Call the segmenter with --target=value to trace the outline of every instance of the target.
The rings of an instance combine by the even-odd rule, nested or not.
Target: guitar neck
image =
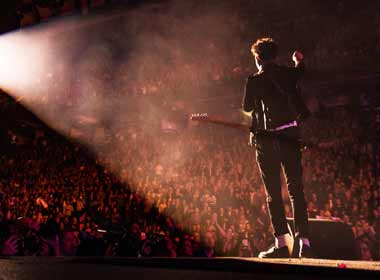
[[[205,122],[213,123],[214,124],[221,125],[229,127],[246,131],[249,131],[250,129],[250,125],[246,124],[238,123],[234,122],[230,122],[216,119],[209,118],[206,120],[202,120]]]

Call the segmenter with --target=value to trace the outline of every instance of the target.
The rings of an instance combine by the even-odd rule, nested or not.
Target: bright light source
[[[0,87],[1,87],[13,94],[22,91],[23,95],[36,89],[40,85],[43,78],[43,73],[46,72],[46,66],[45,62],[49,52],[48,43],[44,38],[30,38],[30,35],[19,32],[17,33],[4,36],[0,38]]]

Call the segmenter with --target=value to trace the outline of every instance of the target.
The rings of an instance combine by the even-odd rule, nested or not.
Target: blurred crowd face
[[[190,240],[185,240],[184,245],[184,254],[187,256],[191,256],[193,255],[193,251],[192,244]]]
[[[194,232],[193,234],[194,242],[199,243],[201,242],[201,236],[199,232]]]
[[[63,251],[64,255],[71,256],[75,256],[76,254],[77,247],[79,246],[79,239],[77,235],[73,232],[72,232],[69,231],[64,233],[63,242]]]
[[[216,244],[216,241],[213,234],[210,232],[206,232],[205,236],[205,240],[204,244],[206,248],[210,249],[214,249]]]
[[[227,231],[226,239],[230,241],[233,239],[234,235],[234,230],[231,228],[230,227]]]
[[[368,243],[362,242],[361,242],[359,246],[360,248],[361,259],[364,260],[371,261],[373,260],[371,252],[367,244]]]

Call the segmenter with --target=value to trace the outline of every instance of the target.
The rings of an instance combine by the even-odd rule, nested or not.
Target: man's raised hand
[[[300,63],[304,58],[304,56],[301,52],[296,50],[293,54],[292,57],[292,59],[295,63],[296,64]]]

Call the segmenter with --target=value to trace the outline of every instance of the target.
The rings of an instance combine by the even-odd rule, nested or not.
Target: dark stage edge
[[[145,258],[138,259],[134,258],[85,258],[53,257],[49,258],[43,257],[13,257],[9,258],[0,258],[0,280],[21,279],[36,279],[40,280],[51,279],[80,280],[87,279],[95,280],[124,279],[152,279],[156,280],[167,279],[259,279],[341,279],[380,279],[380,262],[347,261],[337,260],[307,259],[279,259],[265,260],[254,258]],[[344,264],[347,268],[340,268]]]

